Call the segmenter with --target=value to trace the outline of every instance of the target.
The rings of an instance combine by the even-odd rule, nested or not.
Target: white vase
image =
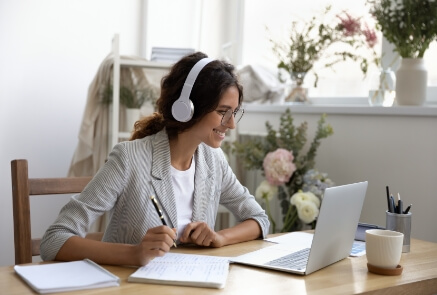
[[[427,79],[427,72],[423,58],[402,58],[400,67],[396,72],[396,101],[398,105],[413,105],[418,106],[423,105],[426,99]]]
[[[140,116],[142,117],[146,117],[149,116],[153,114],[155,110],[153,105],[152,102],[148,101],[141,106],[140,112]]]
[[[125,119],[125,124],[126,131],[130,131],[129,132],[133,130],[135,122],[139,120],[140,118],[140,109],[138,108],[126,108]]]

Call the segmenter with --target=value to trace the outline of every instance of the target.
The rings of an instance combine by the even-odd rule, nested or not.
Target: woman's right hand
[[[154,258],[158,256],[162,256],[169,251],[171,247],[176,239],[176,229],[172,229],[167,226],[162,225],[148,230],[142,240],[139,244],[135,246],[135,250],[136,260],[138,265],[145,265]]]

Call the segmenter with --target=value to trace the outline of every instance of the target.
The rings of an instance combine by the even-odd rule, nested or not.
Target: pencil
[[[153,195],[149,197],[151,199],[154,206],[157,212],[159,217],[161,220],[163,225],[166,226],[167,226],[167,223],[166,223],[163,215],[161,210],[160,209],[156,200]],[[174,247],[177,248],[175,239],[173,242]]]

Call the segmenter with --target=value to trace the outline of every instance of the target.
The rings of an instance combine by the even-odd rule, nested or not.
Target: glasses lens
[[[234,120],[235,124],[237,124],[243,116],[244,110],[240,108],[239,110],[234,113],[231,109],[227,110],[223,117],[222,118],[221,124],[224,126],[225,126],[229,123],[229,119],[230,121],[232,115],[234,115]]]
[[[223,115],[221,123],[224,126],[226,126],[228,123],[232,115],[233,114],[231,109],[228,109],[224,115]]]
[[[235,114],[234,117],[235,123],[238,123],[241,119],[244,113],[244,109],[240,108]]]

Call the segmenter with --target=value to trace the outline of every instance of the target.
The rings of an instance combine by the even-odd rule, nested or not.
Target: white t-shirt
[[[171,173],[176,203],[178,223],[177,233],[178,235],[178,240],[182,235],[186,225],[192,222],[193,201],[194,195],[194,187],[195,165],[194,157],[193,157],[190,168],[188,170],[182,171],[178,170],[171,166]]]

